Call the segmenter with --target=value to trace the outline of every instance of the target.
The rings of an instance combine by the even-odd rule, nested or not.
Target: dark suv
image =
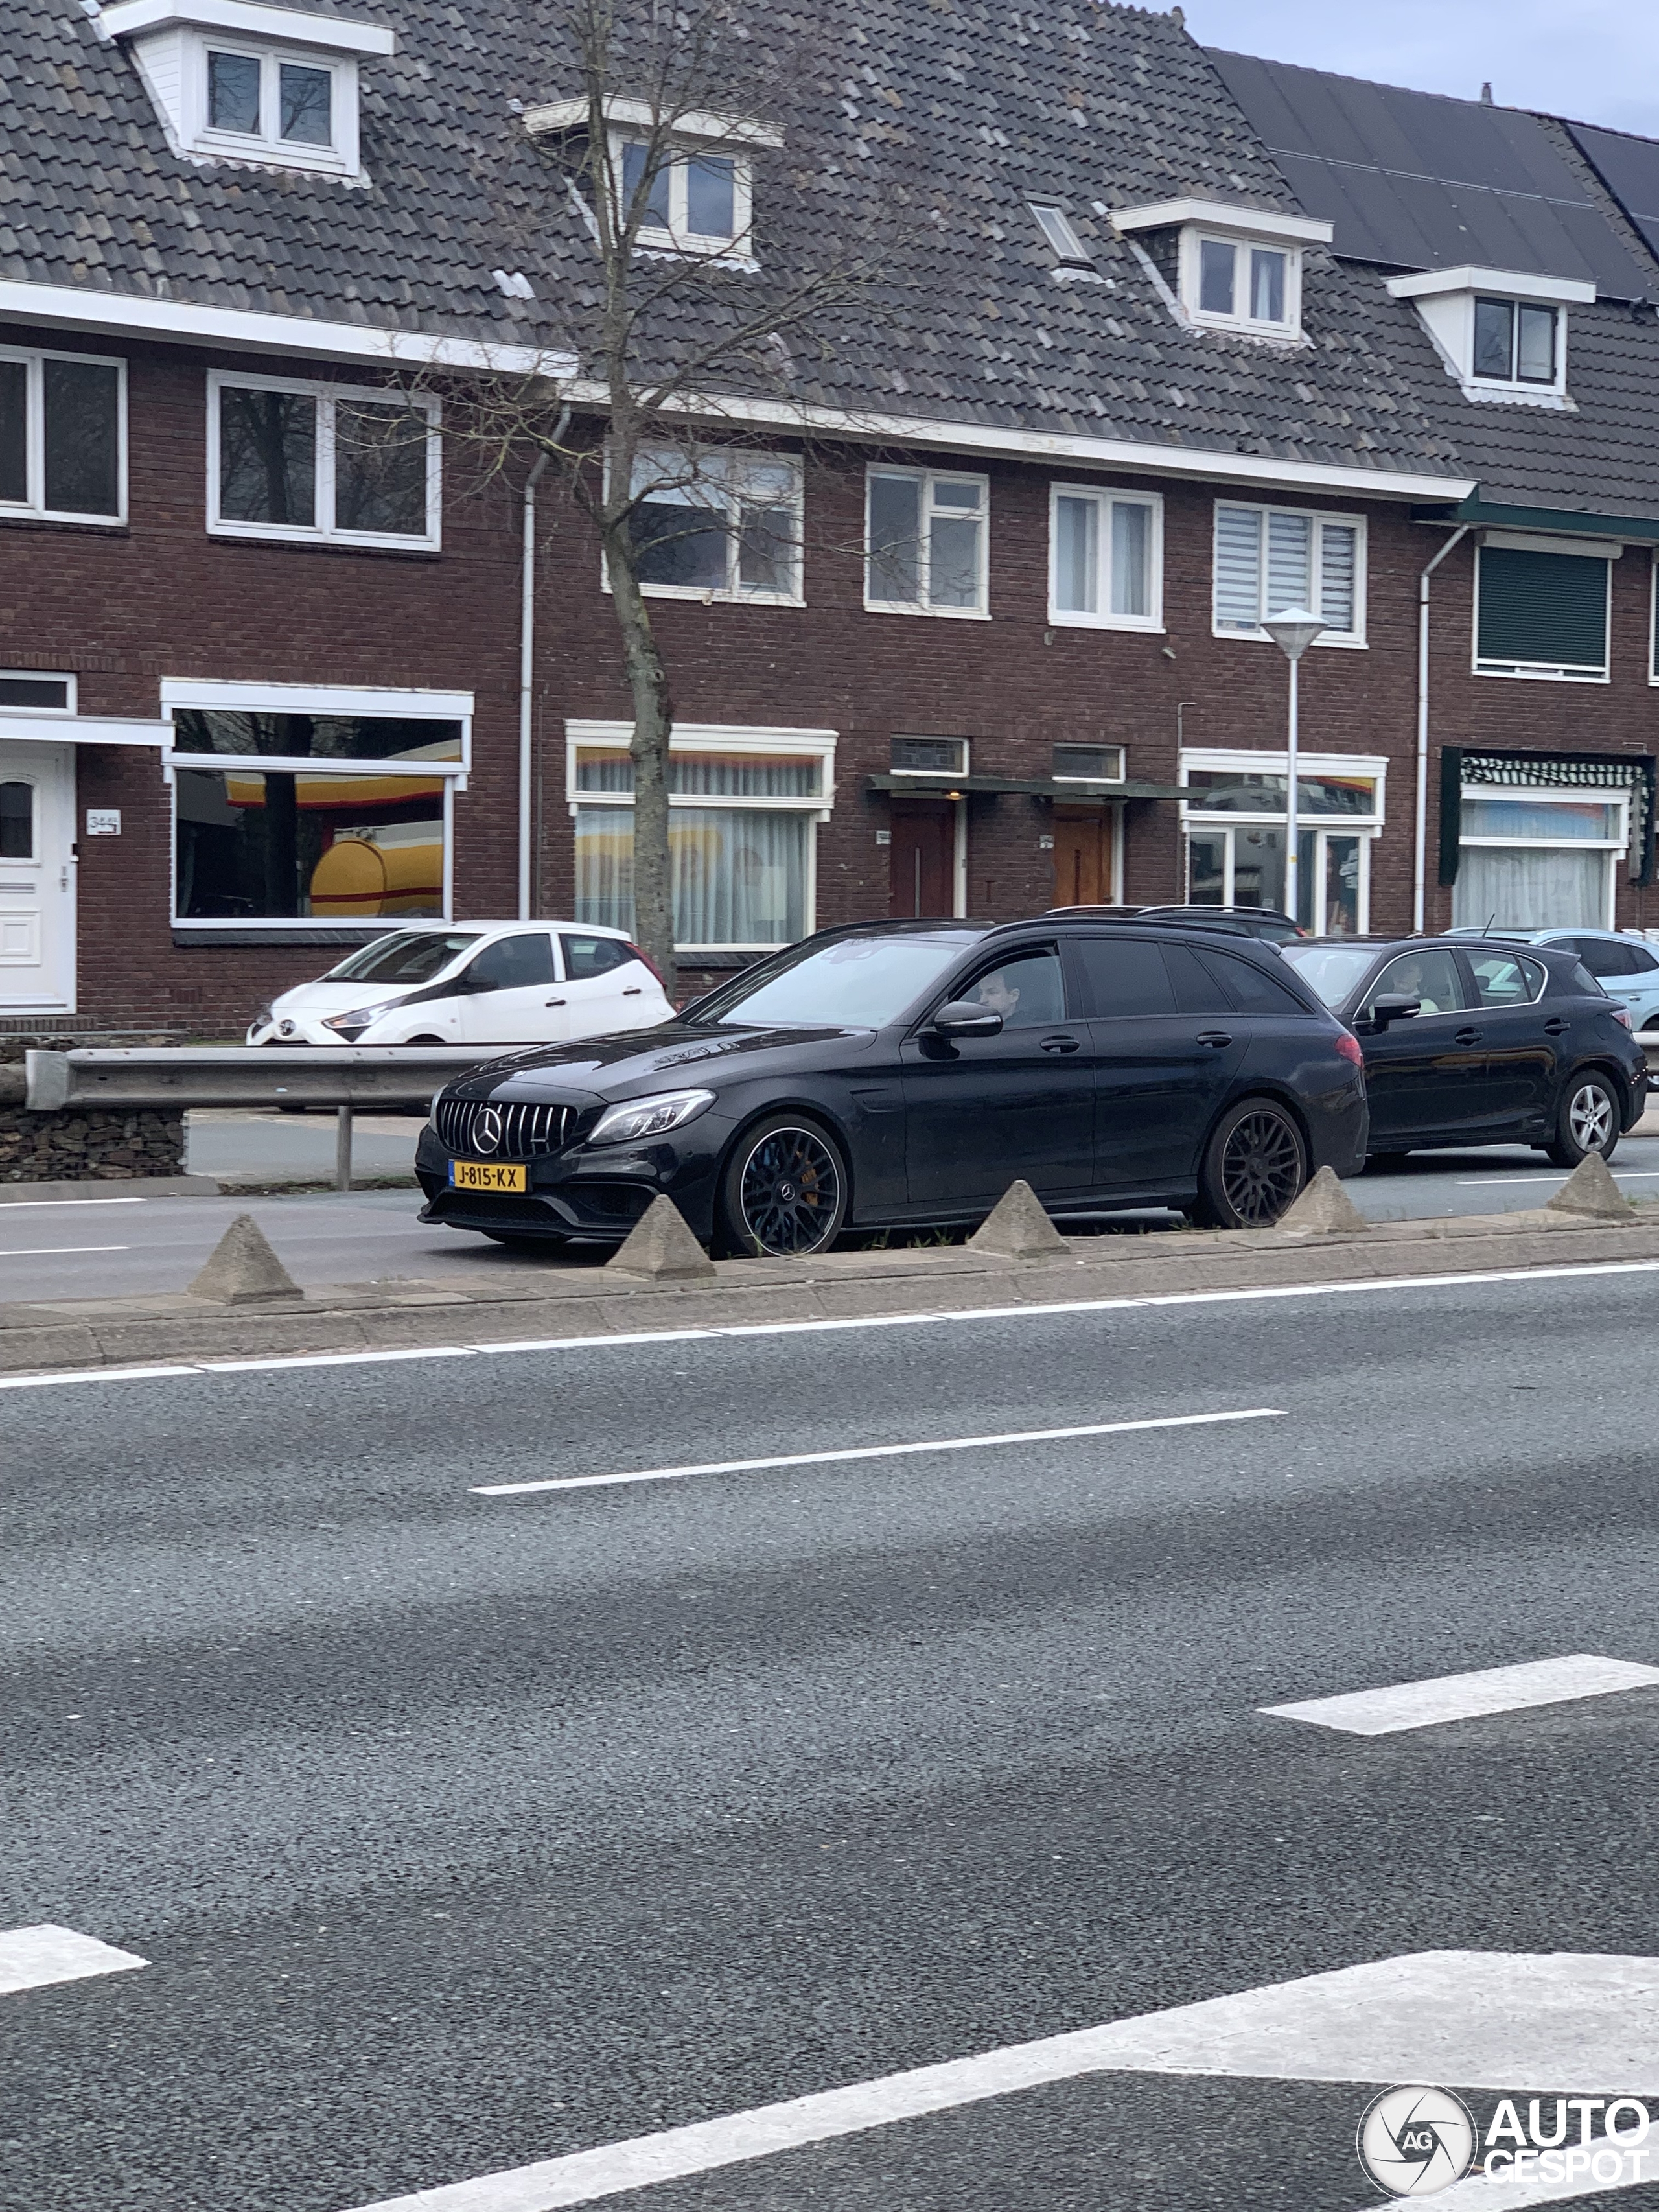
[[[1110,921],[1133,920],[1194,926],[1252,938],[1277,945],[1308,935],[1289,915],[1274,909],[1199,905],[1140,907],[1127,905],[1096,905],[1051,909],[1055,913]]]
[[[1401,1155],[1412,1149],[1522,1142],[1543,1151],[1559,1166],[1574,1167],[1592,1150],[1607,1157],[1644,1110],[1648,1078],[1644,1053],[1630,1031],[1629,1019],[1572,953],[1509,940],[1441,938],[1400,940],[1310,939],[1282,948],[1282,959],[1357,1033],[1364,1053],[1370,1102],[1371,1158]]]

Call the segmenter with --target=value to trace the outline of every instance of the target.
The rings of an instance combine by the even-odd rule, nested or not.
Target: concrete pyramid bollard
[[[1298,1234],[1360,1233],[1368,1231],[1370,1224],[1355,1206],[1329,1165],[1321,1167],[1301,1194],[1274,1225],[1279,1231]]]
[[[997,1257],[1012,1259],[1035,1259],[1064,1255],[1069,1249],[1028,1182],[1016,1178],[968,1243],[968,1249]]]
[[[605,1271],[659,1282],[708,1282],[715,1279],[715,1267],[671,1198],[659,1193],[606,1265]]]
[[[251,1214],[237,1215],[189,1289],[190,1295],[205,1301],[231,1304],[250,1304],[302,1296]]]
[[[1632,1224],[1636,1217],[1630,1203],[1620,1192],[1604,1157],[1599,1152],[1590,1152],[1572,1172],[1560,1189],[1546,1201],[1546,1211],[1605,1221]]]

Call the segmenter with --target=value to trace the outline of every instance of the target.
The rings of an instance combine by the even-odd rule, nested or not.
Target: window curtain
[[[680,810],[672,817],[670,834],[674,878],[676,939],[682,945],[786,945],[805,934],[811,817],[802,814],[702,807]],[[633,931],[633,820],[631,809],[581,807],[576,828],[577,921]]]
[[[1480,928],[1492,923],[1504,928],[1606,927],[1608,853],[1464,846],[1454,895],[1454,926]]]

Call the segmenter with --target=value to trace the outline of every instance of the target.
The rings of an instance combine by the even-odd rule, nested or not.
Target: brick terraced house
[[[1299,847],[1303,919],[1336,932],[1486,921],[1645,925],[1652,878],[1659,403],[1659,145],[1580,125],[1204,52],[1171,15],[1065,0],[1044,14],[831,1],[809,68],[731,156],[686,140],[649,250],[717,258],[738,298],[890,201],[901,210],[879,315],[843,314],[781,356],[776,386],[735,379],[710,395],[724,449],[690,500],[708,519],[663,538],[647,588],[675,684],[677,926],[689,983],[823,925],[894,912],[1015,915],[1063,901],[1284,900],[1287,667],[1262,618],[1302,602],[1325,626],[1303,665]],[[629,698],[598,552],[572,512],[544,495],[526,577],[523,471],[484,483],[445,418],[471,375],[541,368],[591,412],[580,331],[596,286],[589,220],[549,149],[575,69],[538,12],[459,0],[11,2],[0,112],[0,1019],[234,1033],[263,1000],[398,919],[558,915],[630,925]],[[690,310],[664,346],[700,342]]]

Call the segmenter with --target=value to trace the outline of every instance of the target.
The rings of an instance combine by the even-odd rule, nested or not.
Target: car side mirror
[[[1376,1032],[1385,1031],[1392,1023],[1417,1017],[1422,1009],[1420,998],[1406,994],[1381,994],[1373,1003],[1371,1007],[1372,1026]]]
[[[1004,1026],[1002,1014],[975,1001],[951,1001],[940,1007],[933,1020],[932,1028],[937,1035],[953,1040],[966,1037],[994,1036],[1000,1033]]]
[[[452,995],[470,995],[490,991],[496,987],[491,981],[477,974],[475,970],[467,970],[457,978],[452,987]]]

